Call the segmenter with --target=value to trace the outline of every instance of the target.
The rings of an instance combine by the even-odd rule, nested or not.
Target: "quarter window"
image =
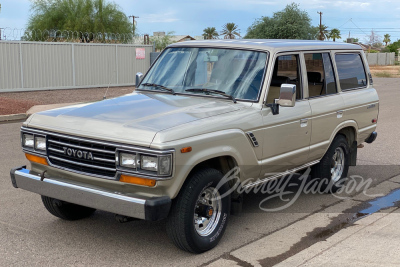
[[[367,83],[367,80],[364,67],[362,62],[361,55],[357,53],[347,53],[345,54],[337,54],[335,57],[337,68],[340,84],[342,90],[359,88],[362,87],[366,87]]]

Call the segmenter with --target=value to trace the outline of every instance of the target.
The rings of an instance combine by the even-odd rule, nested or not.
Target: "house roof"
[[[374,47],[372,46],[370,47],[369,45],[356,42],[353,44],[356,44],[360,46],[364,51],[368,51],[369,49],[374,50],[379,50],[380,52],[381,48]]]
[[[190,36],[191,35],[173,35],[175,36],[171,36],[170,40],[173,42],[181,42],[186,40],[187,41],[186,39],[195,40],[196,40],[195,38]]]

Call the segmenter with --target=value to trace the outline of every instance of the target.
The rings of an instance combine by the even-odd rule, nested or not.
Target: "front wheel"
[[[82,219],[88,217],[94,213],[95,209],[63,201],[49,197],[45,196],[41,196],[43,204],[48,211],[53,215],[59,218],[66,220],[77,220]]]
[[[344,186],[344,180],[347,176],[348,171],[349,167],[349,158],[350,148],[347,141],[345,137],[341,135],[336,136],[331,145],[321,160],[317,165],[313,166],[311,174],[314,179],[319,179],[321,184],[321,188],[324,192],[329,193],[327,192],[334,193]]]
[[[192,174],[182,188],[180,193],[174,201],[167,223],[167,231],[168,235],[175,245],[180,249],[194,253],[201,253],[211,249],[216,246],[222,237],[228,222],[230,207],[229,185],[226,183],[221,186],[218,185],[223,176],[219,171],[209,168],[205,168],[197,171]]]

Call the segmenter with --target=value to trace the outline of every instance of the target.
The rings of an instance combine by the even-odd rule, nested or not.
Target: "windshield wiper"
[[[218,94],[226,97],[230,99],[235,103],[237,102],[235,98],[231,95],[225,93],[225,92],[218,90],[213,89],[199,88],[190,88],[192,89],[187,89],[184,91],[192,92],[196,92],[213,93]]]
[[[144,83],[140,85],[146,86],[150,86],[164,90],[168,91],[172,93],[174,95],[176,94],[174,90],[166,87],[162,85],[151,83]]]

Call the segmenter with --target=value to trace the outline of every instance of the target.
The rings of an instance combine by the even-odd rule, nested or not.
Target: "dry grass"
[[[370,66],[371,74],[375,77],[396,78],[400,78],[400,66],[396,65],[394,66]]]

